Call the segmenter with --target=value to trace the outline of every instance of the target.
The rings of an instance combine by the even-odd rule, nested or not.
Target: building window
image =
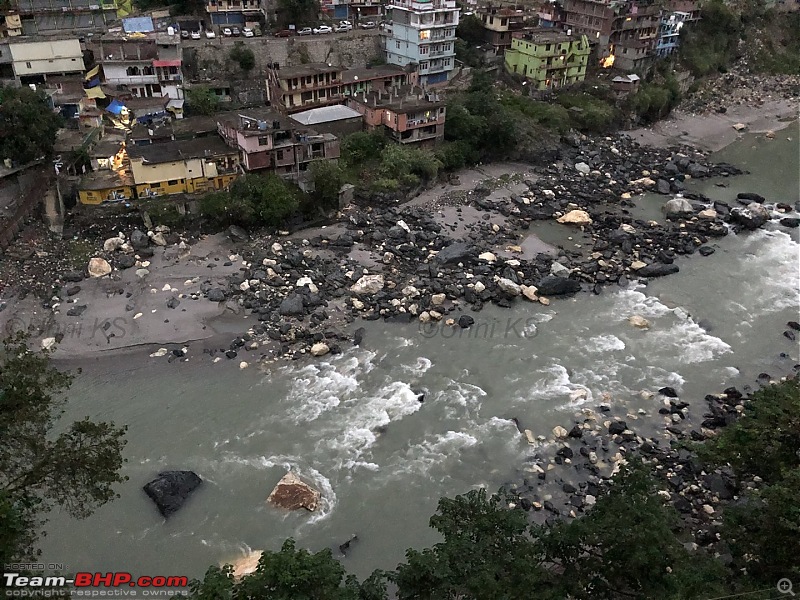
[[[283,160],[283,150],[278,150],[276,153],[276,160],[280,161]]]
[[[180,182],[177,180],[168,180],[167,185],[173,186],[171,185],[176,185]]]
[[[261,146],[265,146],[269,145],[270,140],[269,136],[262,136],[258,138],[258,145]]]
[[[447,58],[443,60],[444,67],[445,66],[449,66],[450,64],[450,60],[451,59]]]
[[[29,69],[33,68],[32,67],[31,62],[26,62],[26,67]]]
[[[421,30],[419,34],[419,39],[422,40],[428,40],[431,38],[431,34],[430,30]]]
[[[398,41],[396,41],[396,48],[399,49],[400,49],[400,42]]]
[[[420,47],[419,52],[421,55],[424,54],[428,54],[429,47],[425,45],[421,46]]]

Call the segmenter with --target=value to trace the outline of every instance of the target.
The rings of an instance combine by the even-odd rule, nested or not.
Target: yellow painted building
[[[191,194],[223,189],[232,183],[241,173],[238,150],[228,147],[218,136],[186,140],[130,146],[127,151],[130,162],[130,181],[123,181],[115,171],[98,171],[84,178],[79,191],[79,200],[85,204],[98,204],[105,201],[141,199],[179,194]]]

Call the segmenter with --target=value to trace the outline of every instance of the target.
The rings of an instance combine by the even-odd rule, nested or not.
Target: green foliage
[[[401,184],[414,185],[414,180],[421,180],[425,181],[435,178],[442,165],[434,155],[428,151],[398,144],[392,144],[385,147],[381,155],[380,173],[385,178],[401,180]],[[410,179],[408,175],[413,175],[415,179]]]
[[[230,59],[237,63],[242,70],[247,73],[255,67],[255,56],[252,50],[244,45],[243,43],[239,42],[231,49],[229,55]]]
[[[337,163],[327,160],[316,160],[311,165],[311,169],[315,190],[313,196],[322,207],[326,209],[338,208],[339,192],[344,182],[344,174],[341,168]]]
[[[275,174],[259,175],[248,174],[235,180],[228,191],[215,192],[201,198],[199,205],[201,214],[220,226],[236,225],[245,226],[278,226],[288,217],[296,212],[300,204],[300,190]]]
[[[281,29],[285,28],[292,24],[299,26],[311,24],[317,21],[320,10],[320,4],[318,0],[278,0],[277,7],[278,22]]]
[[[525,512],[520,509],[508,509],[508,499],[495,494],[488,498],[485,490],[479,489],[453,499],[442,498],[439,503],[437,514],[430,519],[430,526],[442,534],[445,541],[421,552],[409,550],[406,555],[406,563],[400,565],[391,578],[398,586],[398,599],[405,600],[432,598],[492,599],[540,597],[536,594],[549,576],[543,569],[541,551],[528,535],[528,520]]]
[[[456,32],[457,37],[463,40],[472,46],[484,43],[485,39],[485,30],[480,19],[474,15],[469,15],[460,19]]]
[[[680,89],[674,76],[670,71],[661,83],[650,82],[642,84],[637,94],[630,99],[631,108],[645,123],[652,123],[667,116],[680,100]]]
[[[296,549],[294,540],[285,540],[280,552],[267,551],[262,554],[255,572],[234,580],[230,566],[222,568],[212,567],[206,574],[204,580],[191,582],[189,597],[194,600],[223,600],[227,599],[258,600],[355,600],[386,597],[374,594],[380,593],[381,589],[374,579],[370,581],[370,596],[360,595],[360,586],[354,576],[346,576],[345,570],[328,549],[312,554],[304,549]]]
[[[466,142],[460,141],[455,142],[446,142],[442,144],[435,149],[434,154],[442,165],[442,169],[446,171],[454,171],[462,168],[469,164],[477,161],[477,157],[474,156],[472,148]]]
[[[480,51],[473,45],[459,38],[455,39],[455,51],[456,59],[471,67],[479,68],[484,66],[485,62],[484,58]]]
[[[575,127],[583,131],[597,133],[603,133],[610,129],[616,118],[616,110],[610,102],[586,92],[571,92],[558,95],[557,103],[569,110],[570,117]]]
[[[50,109],[43,93],[34,91],[26,86],[18,88],[0,86],[0,161],[10,159],[15,164],[24,164],[51,155],[57,132],[62,123],[62,119]]]
[[[51,367],[46,352],[35,353],[29,350],[26,336],[19,333],[4,340],[0,363],[0,557],[5,562],[32,558],[37,554],[35,546],[40,528],[46,521],[44,517],[52,508],[59,507],[77,518],[85,518],[96,509],[117,497],[112,487],[128,479],[120,475],[125,428],[117,428],[112,423],[94,422],[87,419],[75,422],[59,434],[54,435],[65,403],[63,397],[73,378]]]
[[[517,111],[534,122],[561,134],[568,132],[571,126],[570,115],[567,109],[560,105],[538,101],[522,96],[511,94],[507,94],[502,97],[502,104],[512,110]]]
[[[739,19],[722,0],[711,0],[703,4],[703,15],[700,21],[689,26],[681,33],[680,55],[685,65],[697,76],[703,76],[715,72],[724,70],[733,59],[742,29]]]
[[[720,435],[698,447],[699,455],[708,464],[730,464],[739,478],[759,477],[764,482],[758,491],[747,494],[743,500],[728,508],[725,513],[723,536],[728,541],[737,565],[745,569],[757,581],[767,584],[783,577],[800,577],[796,548],[800,533],[800,505],[797,501],[800,493],[800,382],[796,379],[756,391],[745,405],[745,415],[736,424],[723,430]]]
[[[206,86],[193,86],[185,90],[187,103],[187,107],[190,113],[196,115],[213,115],[218,109],[218,98],[211,89]]]
[[[349,166],[358,166],[366,163],[379,157],[383,149],[389,142],[382,132],[378,130],[373,131],[357,132],[345,137],[341,145],[341,159]]]

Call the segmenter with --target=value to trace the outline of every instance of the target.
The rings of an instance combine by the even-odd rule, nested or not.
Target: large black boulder
[[[304,314],[303,297],[297,294],[291,294],[282,301],[279,307],[279,314],[283,316],[298,316]]]
[[[443,264],[453,264],[461,262],[465,262],[473,258],[473,246],[466,242],[455,242],[439,251],[435,258],[436,261]]]
[[[767,200],[762,196],[756,193],[746,192],[741,192],[737,194],[737,199],[740,200],[750,202],[756,202],[762,204]]]
[[[145,485],[142,490],[154,501],[160,512],[165,518],[179,510],[192,492],[202,483],[201,477],[190,471],[167,471],[159,473],[157,478]]]
[[[678,265],[672,264],[653,263],[642,268],[637,271],[637,274],[644,277],[659,277],[676,273],[679,271]]]
[[[538,282],[537,286],[539,295],[546,296],[555,296],[571,294],[578,292],[581,288],[580,282],[565,277],[553,276],[547,276]]]
[[[140,250],[149,246],[149,239],[147,235],[140,230],[136,229],[131,232],[130,238],[130,242],[132,246],[135,250]]]

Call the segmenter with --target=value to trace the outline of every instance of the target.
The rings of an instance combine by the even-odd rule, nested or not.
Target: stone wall
[[[230,61],[229,54],[234,44],[228,39],[209,40],[204,44],[184,49],[184,65],[190,80],[201,80],[216,79],[223,80],[264,78],[267,66],[273,63],[277,63],[282,66],[295,66],[307,63],[323,62],[351,67],[364,67],[368,61],[377,59],[382,56],[379,36],[371,32],[354,32],[346,35],[282,38],[259,37],[241,41],[255,54],[256,66],[249,74],[244,74],[234,62]]]

